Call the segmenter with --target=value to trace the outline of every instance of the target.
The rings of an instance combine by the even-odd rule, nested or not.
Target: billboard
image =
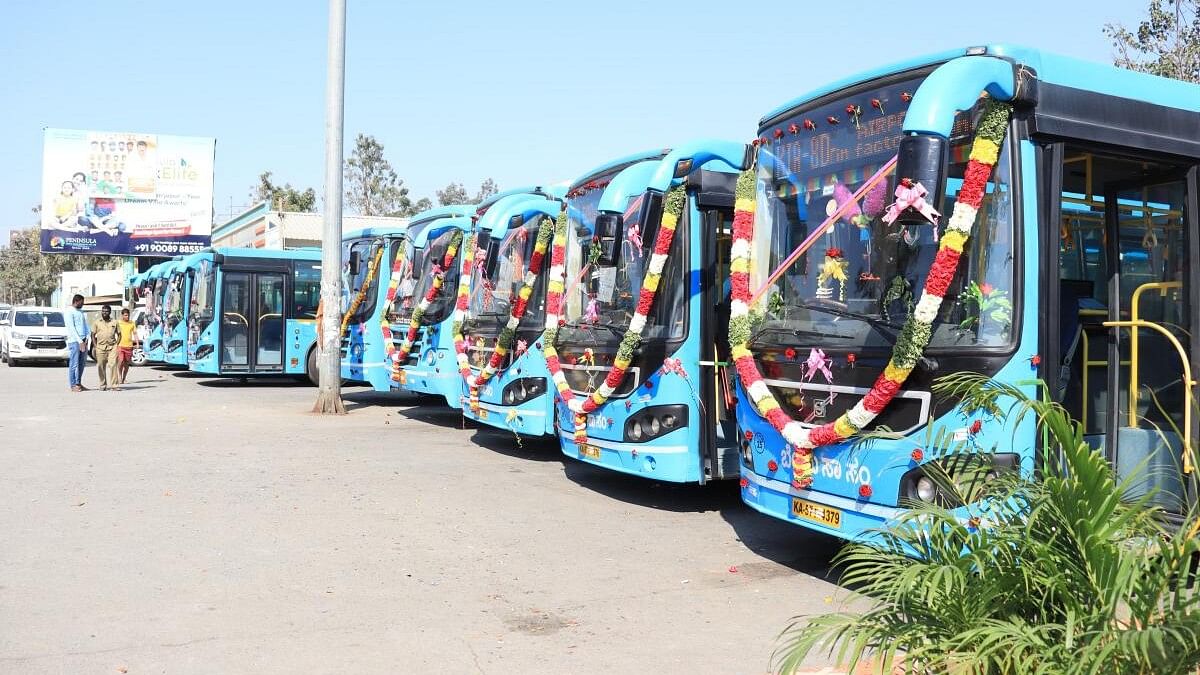
[[[215,139],[138,133],[45,129],[41,221],[41,250],[52,253],[168,256],[196,252],[210,244],[213,213],[213,179]]]

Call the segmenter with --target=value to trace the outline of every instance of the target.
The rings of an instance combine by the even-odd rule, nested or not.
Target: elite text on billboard
[[[41,221],[41,250],[56,253],[164,256],[198,251],[210,243],[213,208],[212,204],[215,139],[136,133],[45,129]]]

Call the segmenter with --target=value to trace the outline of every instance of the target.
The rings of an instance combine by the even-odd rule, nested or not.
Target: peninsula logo
[[[63,239],[58,236],[52,236],[50,239],[49,244],[52,249],[63,249]]]

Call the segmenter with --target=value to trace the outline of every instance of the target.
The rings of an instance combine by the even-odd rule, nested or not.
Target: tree
[[[460,183],[451,182],[444,189],[436,191],[437,199],[440,206],[466,204],[471,203],[470,198],[463,185]]]
[[[271,179],[272,172],[266,171],[259,176],[259,185],[252,190],[251,197],[255,202],[266,201],[270,202],[273,210],[289,212],[316,212],[316,194],[314,189],[310,187],[301,191],[295,188],[289,183],[280,186],[273,183]]]
[[[383,154],[384,148],[374,137],[359,133],[357,137],[354,150],[345,162],[344,176],[348,186],[345,192],[346,201],[351,209],[364,216],[389,216],[408,217],[428,208],[430,204],[428,199],[413,201],[409,196],[409,190],[398,177]]]
[[[491,177],[482,182],[478,191],[474,197],[470,197],[462,183],[452,182],[443,189],[436,192],[438,203],[443,206],[461,204],[476,204],[499,192],[495,182]]]
[[[1107,24],[1103,32],[1111,38],[1116,52],[1114,64],[1121,67],[1184,81],[1200,83],[1200,0],[1150,0],[1147,18],[1139,23],[1135,30],[1130,30],[1119,24]]]
[[[13,231],[8,246],[0,249],[0,297],[7,301],[31,298],[40,303],[49,303],[52,293],[58,288],[61,272],[68,271],[116,269],[121,266],[121,258],[116,256],[92,255],[47,254],[42,252],[40,246],[41,233],[38,225]],[[41,210],[34,207],[35,214]]]
[[[1139,476],[1120,480],[1102,452],[1089,446],[1082,427],[1059,404],[1026,397],[1021,390],[970,372],[941,377],[933,389],[938,400],[961,400],[968,415],[995,415],[1015,423],[1032,414],[1045,435],[1040,478],[1011,472],[995,475],[990,460],[976,461],[971,472],[957,468],[930,475],[939,485],[939,503],[918,502],[867,543],[852,543],[838,555],[843,584],[867,596],[867,609],[798,619],[784,632],[777,672],[794,673],[810,652],[822,646],[852,670],[865,659],[877,657],[876,672],[948,673],[1191,674],[1200,663],[1200,593],[1194,585],[1194,562],[1200,551],[1198,512],[1192,507],[1178,527],[1165,526],[1158,517],[1157,492],[1137,488]],[[947,431],[930,444],[954,452],[938,461],[987,457],[946,443],[953,432]]]
[[[475,198],[474,203],[478,203],[483,201],[489,197],[498,193],[499,191],[498,187],[493,179],[489,177],[482,182]]]

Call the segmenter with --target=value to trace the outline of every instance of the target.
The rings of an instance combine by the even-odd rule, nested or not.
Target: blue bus
[[[362,299],[350,314],[341,337],[342,352],[341,371],[344,379],[367,383],[376,391],[385,392],[400,388],[400,370],[394,367],[392,356],[407,334],[409,318],[419,299],[415,294],[423,275],[422,256],[428,240],[428,230],[441,228],[443,223],[456,222],[467,228],[476,209],[475,205],[452,205],[429,210],[415,216],[406,227],[394,230],[372,229],[350,233],[343,240],[343,279],[347,294],[345,311],[351,309],[354,299],[361,295]]]
[[[305,377],[315,385],[318,379],[316,356],[316,319],[320,296],[321,256],[319,249],[272,250],[241,248],[215,248],[198,253],[187,328],[188,369],[195,372],[236,377],[288,376]]]
[[[162,325],[163,361],[166,365],[188,367],[188,356],[186,346],[190,302],[196,270],[205,253],[194,253],[176,261],[167,278],[167,288],[162,307]]]
[[[739,384],[737,418],[742,432],[742,497],[761,513],[850,540],[895,519],[910,502],[931,502],[969,513],[932,475],[955,475],[964,451],[1001,469],[1035,472],[1039,437],[1032,417],[1019,421],[980,414],[932,391],[935,377],[972,370],[1034,396],[1050,396],[1083,423],[1088,442],[1105,453],[1123,478],[1138,464],[1149,464],[1137,490],[1159,487],[1158,502],[1169,514],[1185,513],[1197,493],[1184,485],[1196,432],[1192,391],[1198,346],[1198,168],[1200,164],[1200,86],[1018,47],[989,45],[903,62],[827,85],[770,112],[760,121],[749,273],[748,377]],[[979,97],[985,90],[990,101],[1009,102],[1014,110],[994,153],[972,140],[998,108]],[[896,347],[909,320],[928,325],[929,345],[915,354]],[[910,362],[912,372],[885,408],[872,395],[902,380]],[[870,442],[822,441],[854,431],[873,432]],[[953,275],[939,261],[958,246]],[[978,166],[994,157],[982,190]],[[964,246],[962,212],[974,217]]]
[[[738,447],[733,417],[732,381],[725,364],[718,317],[727,270],[734,176],[745,160],[745,145],[707,140],[690,143],[676,149],[624,158],[587,174],[572,187],[563,289],[564,296],[555,348],[563,377],[557,388],[580,402],[611,390],[610,399],[581,418],[565,404],[558,407],[559,442],[565,455],[616,471],[663,481],[697,483],[738,477]],[[644,280],[652,276],[651,263],[668,193],[679,207],[677,224],[651,305],[642,320],[639,308]],[[610,373],[621,364],[620,347],[627,334],[640,328],[642,334],[623,377],[610,382]]]
[[[561,199],[566,189],[547,188],[544,194],[514,194],[496,201],[477,222],[479,252],[471,273],[468,310],[463,327],[465,353],[471,372],[462,390],[468,401],[463,406],[464,416],[487,425],[531,436],[555,434],[554,398],[543,352],[537,348],[544,329],[544,301],[550,253],[545,251],[523,315],[516,324],[511,342],[501,354],[497,368],[480,387],[473,387],[496,353],[500,337],[510,322],[513,307],[523,287],[543,219],[556,220],[563,206]],[[478,398],[471,400],[472,387]]]
[[[166,297],[169,290],[169,280],[175,266],[175,260],[158,263],[146,272],[145,283],[146,312],[148,331],[145,349],[146,361],[152,363],[164,363],[165,357],[164,324],[163,320]]]
[[[365,228],[345,233],[342,243],[343,322],[340,342],[342,349],[341,371],[343,379],[370,384],[376,391],[388,391],[391,387],[390,374],[385,367],[385,347],[382,335],[383,300],[392,279],[393,270],[398,272],[405,266],[405,259],[396,260],[396,254],[401,247],[407,226],[381,228]]]

